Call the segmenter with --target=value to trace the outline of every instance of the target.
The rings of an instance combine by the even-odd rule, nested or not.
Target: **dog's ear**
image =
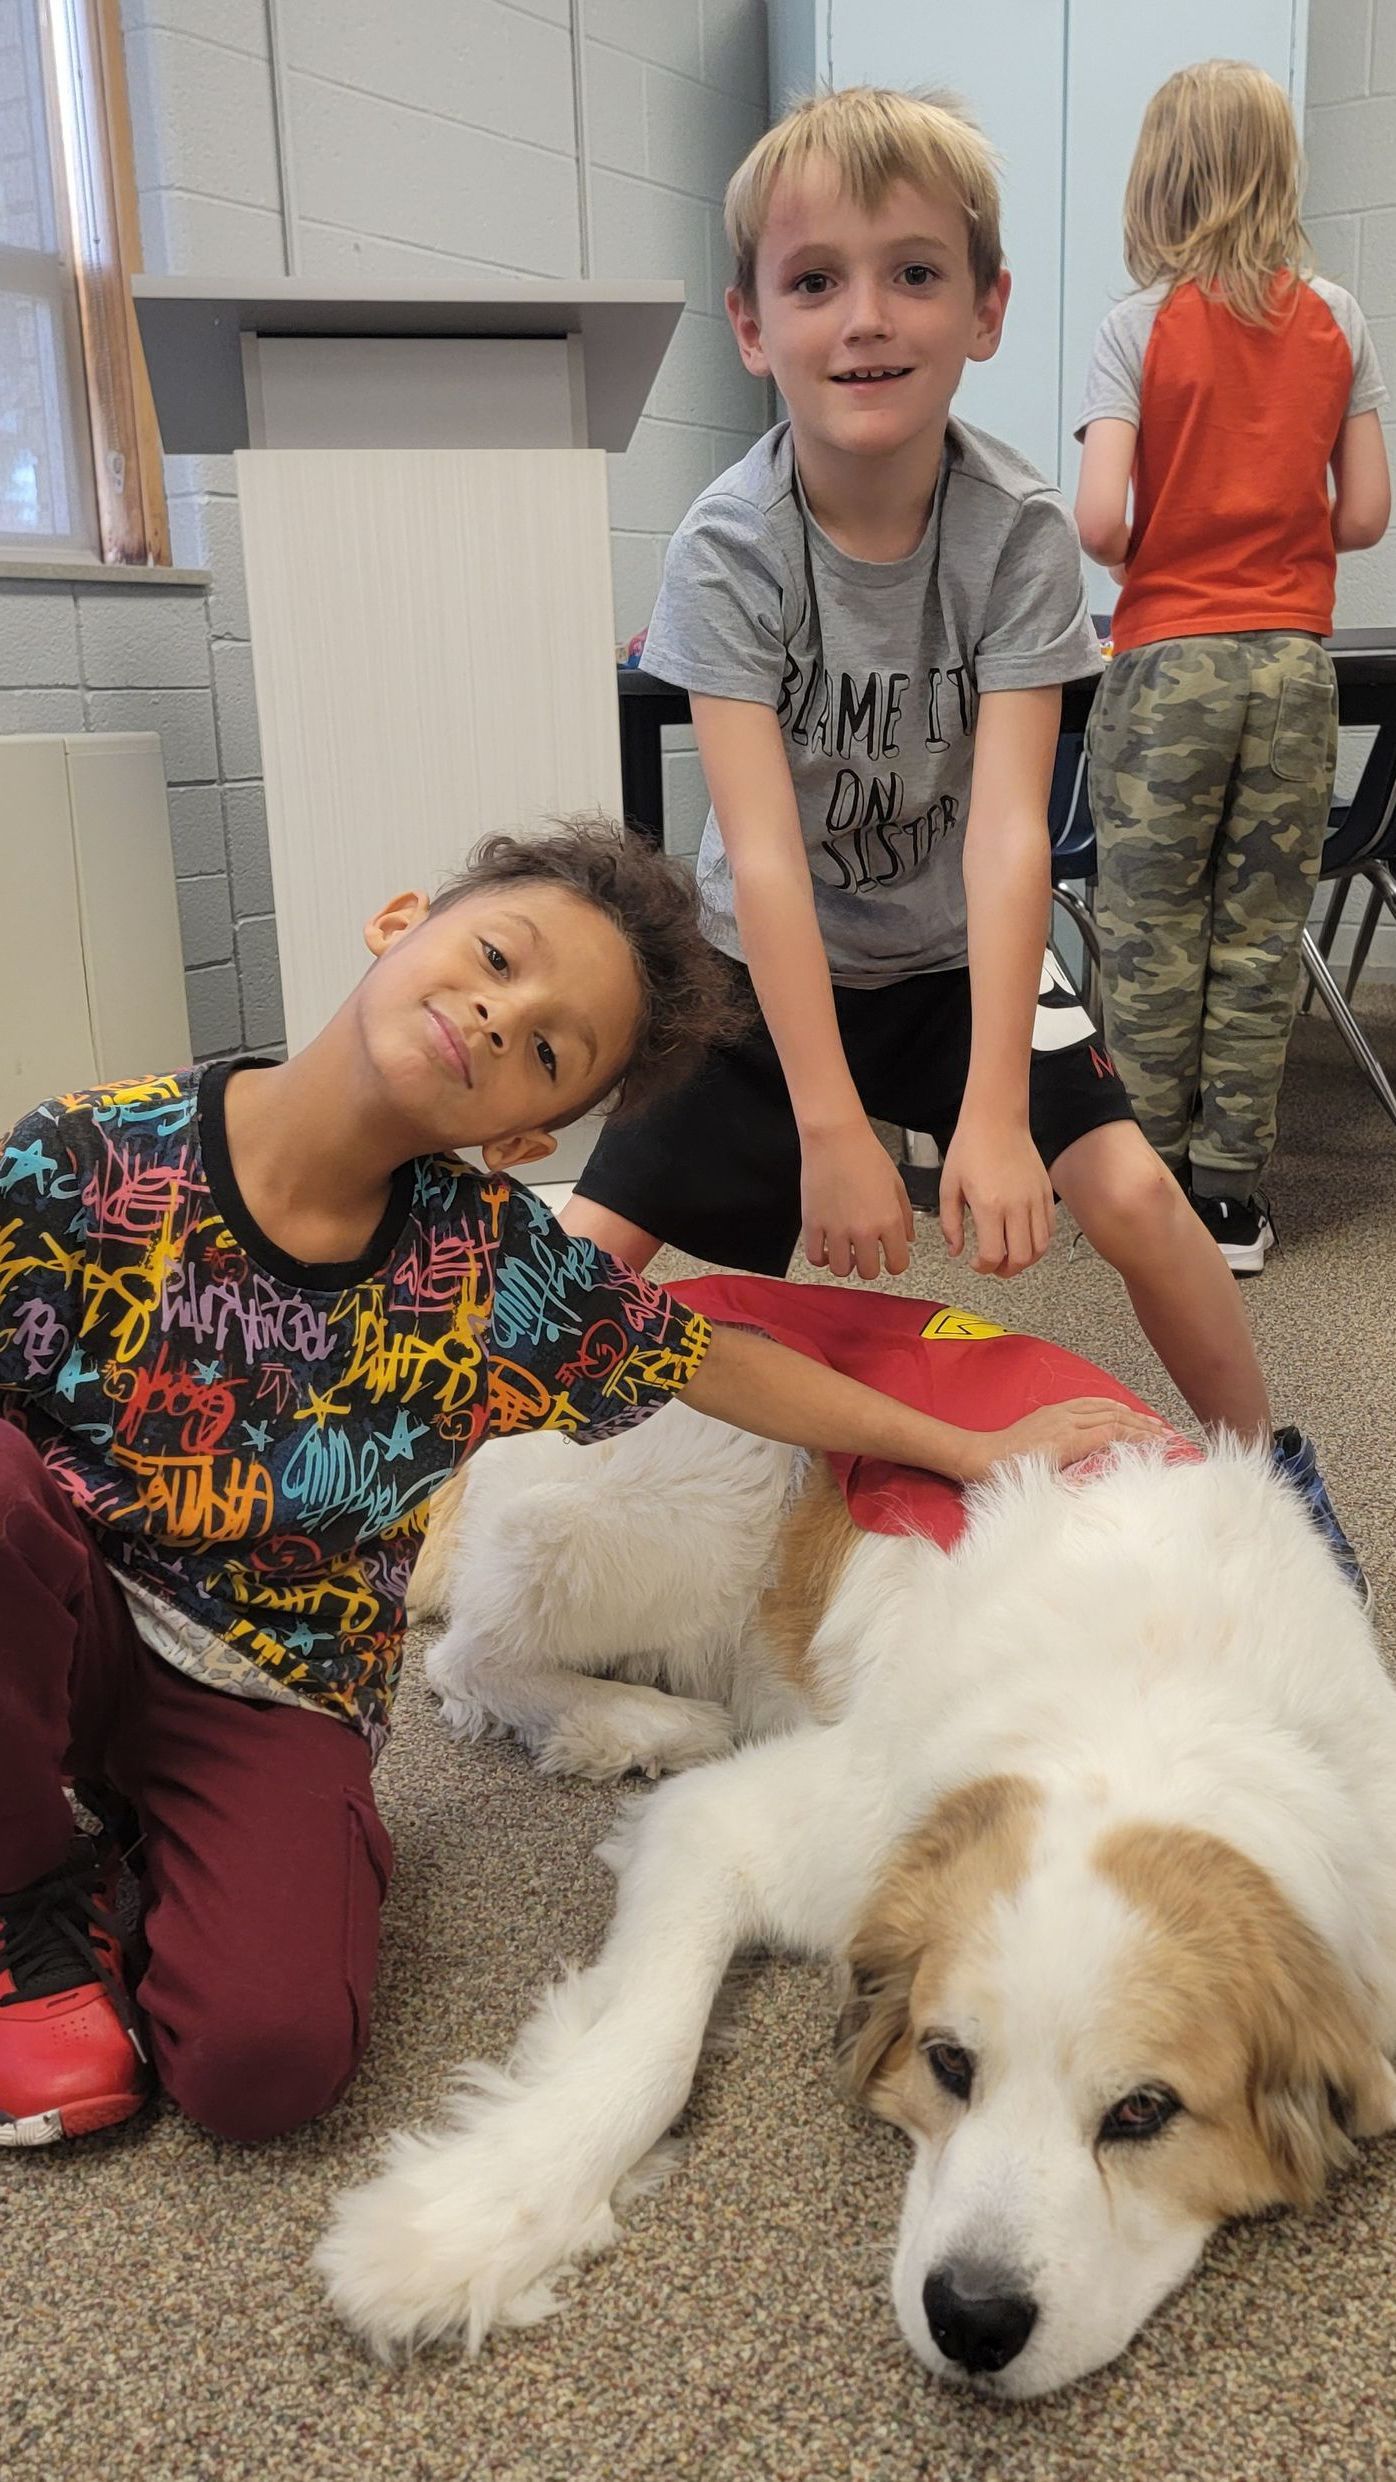
[[[1331,2175],[1345,2168],[1353,2156],[1354,2141],[1383,2134],[1396,2127],[1396,2076],[1370,2040],[1355,2032],[1351,2043],[1322,2029],[1293,2028],[1291,2040],[1259,2060],[1249,2101],[1255,2128],[1275,2177],[1278,2194],[1285,2202],[1306,2208],[1316,2203]]]
[[[1309,2207],[1318,2200],[1330,2176],[1351,2161],[1355,2140],[1378,2135],[1396,2126],[1396,2077],[1373,2040],[1364,2001],[1306,1925],[1292,1915],[1249,2026],[1250,2062],[1249,2104],[1254,2125],[1284,2202]]]
[[[914,1985],[924,1992],[947,1970],[953,1947],[983,1905],[1021,1876],[1038,1801],[1036,1789],[1023,1778],[1000,1777],[977,1780],[950,1795],[896,1847],[845,1953],[843,1991],[836,2036],[841,2074],[853,2097],[880,2111],[880,2089],[900,2069],[915,2041],[910,2012]]]
[[[888,1954],[878,1958],[856,1944],[841,1968],[841,1995],[834,2039],[840,2075],[852,2098],[871,2109],[877,2109],[877,2087],[900,2064],[912,2042],[909,2010],[914,1968],[913,1958]]]

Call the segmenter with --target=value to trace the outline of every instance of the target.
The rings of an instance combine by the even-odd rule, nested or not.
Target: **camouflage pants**
[[[1330,657],[1313,637],[1280,631],[1174,640],[1125,651],[1110,662],[1088,725],[1089,793],[1099,844],[1098,914],[1107,1041],[1145,1133],[1176,1172],[1189,1165],[1199,1193],[1245,1196],[1253,1189],[1274,1145],[1278,1097],[1297,998],[1301,936],[1317,877],[1330,806],[1337,742],[1336,682]]]

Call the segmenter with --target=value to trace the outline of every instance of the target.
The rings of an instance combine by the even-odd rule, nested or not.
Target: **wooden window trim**
[[[58,71],[59,101],[88,399],[101,551],[105,564],[170,566],[171,558],[161,445],[134,313],[130,280],[141,268],[138,209],[128,94],[118,0],[46,0]]]

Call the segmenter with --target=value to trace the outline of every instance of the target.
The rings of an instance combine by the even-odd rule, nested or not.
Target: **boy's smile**
[[[861,206],[839,187],[832,169],[812,168],[796,180],[783,176],[775,187],[757,251],[755,301],[730,291],[727,307],[747,369],[775,380],[789,408],[802,475],[849,460],[886,459],[924,443],[938,465],[945,420],[966,361],[988,359],[997,348],[1009,287],[1006,273],[978,296],[971,264],[967,218],[953,198],[899,181],[876,207]]]
[[[469,1046],[463,1032],[455,1027],[449,1018],[428,1003],[427,1013],[436,1028],[443,1059],[448,1066],[454,1066],[466,1085],[473,1089],[475,1081],[470,1067]]]

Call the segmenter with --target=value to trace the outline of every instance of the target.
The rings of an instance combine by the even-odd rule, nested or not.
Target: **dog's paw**
[[[441,1693],[437,1718],[454,1740],[475,1742],[506,1737],[506,1728],[474,1697]]]
[[[381,2360],[435,2341],[458,2341],[475,2354],[491,2330],[532,2325],[559,2309],[553,2281],[582,2260],[608,2247],[616,2231],[609,2201],[589,2205],[563,2197],[556,2182],[532,2189],[511,2180],[506,2160],[488,2137],[398,2137],[387,2170],[364,2186],[341,2193],[313,2258],[335,2310]]]
[[[446,1705],[463,1698],[470,1703],[474,1647],[458,1627],[452,1627],[436,1639],[426,1653],[423,1669],[428,1684]]]
[[[736,1737],[732,1716],[720,1705],[646,1690],[628,1691],[617,1685],[607,1700],[604,1719],[590,1711],[560,1719],[533,1740],[536,1763],[544,1773],[575,1775],[596,1782],[611,1782],[633,1773],[651,1777],[683,1771],[730,1754]]]

